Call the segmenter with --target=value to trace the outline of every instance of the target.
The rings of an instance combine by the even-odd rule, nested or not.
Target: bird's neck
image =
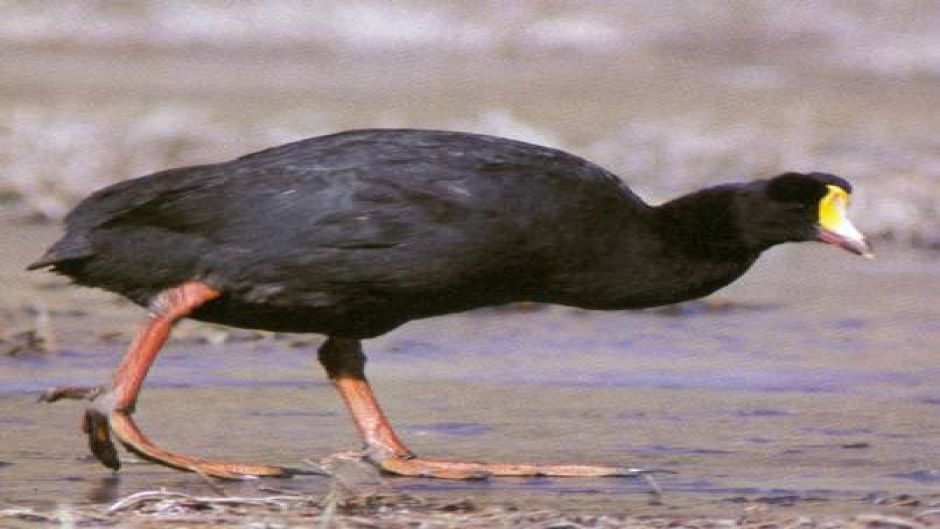
[[[595,259],[558,285],[558,293],[567,290],[568,299],[561,302],[588,308],[624,309],[657,306],[701,297],[725,286],[743,274],[759,256],[760,250],[749,246],[740,234],[734,205],[735,195],[733,186],[720,186],[681,197],[649,210],[642,222],[626,222],[604,251],[592,252]]]
[[[676,198],[653,209],[651,226],[658,239],[664,241],[664,247],[674,254],[707,261],[725,261],[752,260],[766,248],[749,241],[743,231],[736,204],[739,185],[730,184],[709,188]]]

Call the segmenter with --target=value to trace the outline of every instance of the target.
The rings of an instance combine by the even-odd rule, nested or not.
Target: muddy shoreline
[[[0,25],[0,285],[0,527],[319,527],[328,517],[336,527],[895,527],[909,529],[940,524],[940,374],[936,338],[940,332],[940,223],[938,81],[936,10],[924,3],[636,3],[538,1],[431,8],[425,3],[323,1],[320,13],[301,2],[179,3],[76,1],[59,10],[31,1],[11,0]],[[58,234],[58,226],[28,219],[56,219],[96,187],[170,167],[220,161],[286,141],[347,129],[379,126],[457,129],[489,133],[563,148],[610,168],[652,204],[715,183],[763,177],[789,170],[832,172],[856,185],[852,215],[863,232],[881,237],[874,262],[810,244],[774,249],[740,281],[707,301],[645,312],[585,312],[562,307],[497,308],[415,322],[366,343],[370,376],[394,424],[421,455],[517,461],[599,463],[665,469],[658,502],[644,480],[497,480],[463,483],[378,478],[353,467],[338,477],[313,476],[223,484],[126,458],[117,475],[92,461],[78,427],[80,403],[36,404],[36,396],[49,386],[106,382],[143,310],[110,294],[70,286],[61,277],[22,271]],[[357,447],[357,436],[314,357],[320,336],[271,335],[184,322],[148,378],[136,418],[158,444],[196,455],[302,467],[305,459]]]
[[[572,516],[608,516],[598,527],[727,524],[753,518],[782,526],[806,522],[862,525],[888,523],[877,516],[899,516],[913,524],[936,523],[940,420],[935,420],[940,394],[932,338],[936,329],[937,259],[933,254],[888,246],[874,262],[853,259],[817,245],[791,246],[771,253],[743,280],[709,302],[640,313],[593,313],[554,306],[493,309],[415,322],[367,344],[372,378],[390,415],[417,452],[430,455],[492,459],[613,463],[672,470],[678,474],[656,476],[664,495],[656,502],[644,480],[499,479],[487,482],[453,483],[394,478],[381,480],[358,468],[348,510],[339,504],[331,516],[381,520],[383,516],[450,517],[461,501],[467,521],[536,524],[530,516],[573,521]],[[297,497],[282,505],[217,506],[187,499],[171,516],[236,526],[255,515],[292,524],[313,523],[336,480],[322,475],[247,483],[207,483],[199,477],[128,460],[116,476],[91,460],[77,426],[80,404],[39,405],[34,396],[51,385],[98,383],[107,379],[142,310],[107,293],[72,287],[49,274],[24,273],[21,268],[59,233],[55,225],[11,224],[0,230],[0,242],[8,249],[0,263],[4,345],[22,332],[44,327],[52,351],[23,349],[0,357],[0,420],[4,433],[0,450],[1,510],[8,519],[55,523],[63,508],[93,525],[157,523],[170,503],[153,500],[107,516],[106,508],[131,494],[159,490],[200,497],[268,497],[266,486]],[[137,415],[144,429],[171,448],[195,454],[303,467],[303,459],[357,446],[354,431],[314,360],[320,336],[262,334],[185,322],[149,378]],[[363,515],[361,502],[392,502]],[[790,270],[808,271],[795,279]]]

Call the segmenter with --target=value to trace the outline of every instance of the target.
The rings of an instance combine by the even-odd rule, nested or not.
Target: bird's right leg
[[[365,358],[358,340],[331,336],[319,349],[319,359],[342,398],[366,447],[364,458],[386,473],[396,475],[439,478],[444,479],[478,479],[495,476],[637,477],[649,472],[642,469],[587,465],[528,464],[490,463],[419,457],[415,456],[398,437],[381,408],[364,374]]]
[[[155,298],[147,320],[133,341],[108,387],[98,388],[64,387],[47,391],[40,399],[49,402],[65,398],[81,398],[92,400],[84,415],[83,430],[88,436],[89,447],[97,459],[107,467],[116,470],[121,466],[111,437],[112,433],[130,451],[147,460],[182,470],[186,470],[221,478],[237,479],[258,476],[286,476],[289,471],[276,467],[209,461],[170,452],[157,446],[142,433],[131,416],[142,385],[149,369],[176,322],[204,303],[217,297],[221,294],[202,282],[189,282],[161,293]]]

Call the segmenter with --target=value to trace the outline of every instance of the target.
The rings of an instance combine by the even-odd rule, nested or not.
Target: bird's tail
[[[70,261],[88,258],[93,255],[93,250],[87,240],[83,237],[71,236],[67,235],[51,246],[44,255],[26,267],[27,270],[34,270],[57,265],[66,261]]]

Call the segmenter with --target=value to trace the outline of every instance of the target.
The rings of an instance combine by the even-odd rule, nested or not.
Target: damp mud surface
[[[426,18],[430,3],[321,1],[315,11],[305,2],[68,2],[69,9],[49,9],[45,2],[5,1],[0,32],[0,527],[555,527],[920,527],[940,523],[940,296],[939,89],[937,10],[926,2],[586,2],[442,3]],[[469,483],[379,477],[355,465],[289,479],[219,482],[140,461],[122,452],[122,471],[113,473],[93,460],[79,428],[82,402],[36,403],[49,386],[105,384],[145,312],[112,294],[74,287],[53,274],[23,271],[59,234],[59,227],[27,221],[60,218],[82,197],[105,184],[176,166],[215,162],[302,137],[364,127],[418,127],[483,132],[562,148],[610,168],[652,204],[715,183],[807,170],[838,173],[855,184],[852,216],[864,233],[896,241],[877,244],[873,262],[818,244],[789,245],[769,251],[743,279],[706,300],[640,312],[591,312],[562,307],[519,305],[416,321],[365,344],[370,379],[400,436],[420,455],[514,462],[594,463],[665,470],[646,479],[494,479]],[[320,335],[277,335],[183,321],[151,371],[134,415],[145,432],[162,447],[203,457],[310,468],[304,460],[359,447],[353,426],[315,359]]]
[[[556,306],[507,306],[413,322],[366,344],[369,375],[391,419],[408,444],[422,455],[506,461],[596,463],[671,471],[654,476],[662,494],[657,497],[645,479],[498,479],[468,482],[376,477],[357,467],[345,487],[401,497],[432,498],[447,506],[464,500],[477,508],[637,516],[698,516],[732,520],[748,512],[817,516],[852,516],[861,513],[931,513],[940,499],[940,370],[937,348],[940,257],[930,252],[884,246],[875,260],[860,259],[816,243],[772,249],[742,280],[709,299],[661,309],[633,312],[592,312]],[[106,382],[144,311],[110,294],[76,287],[50,274],[22,272],[22,268],[58,235],[58,227],[15,223],[0,230],[3,328],[0,361],[0,508],[55,512],[63,508],[103,510],[127,495],[161,489],[189,495],[256,497],[268,491],[325,498],[336,486],[336,478],[314,475],[243,482],[216,482],[139,461],[125,453],[122,471],[113,473],[92,460],[79,429],[80,403],[39,404],[35,399],[46,388],[58,385],[92,385]],[[315,359],[320,336],[266,334],[184,321],[151,372],[135,414],[144,430],[160,445],[194,455],[308,468],[303,460],[359,446],[353,427]]]

